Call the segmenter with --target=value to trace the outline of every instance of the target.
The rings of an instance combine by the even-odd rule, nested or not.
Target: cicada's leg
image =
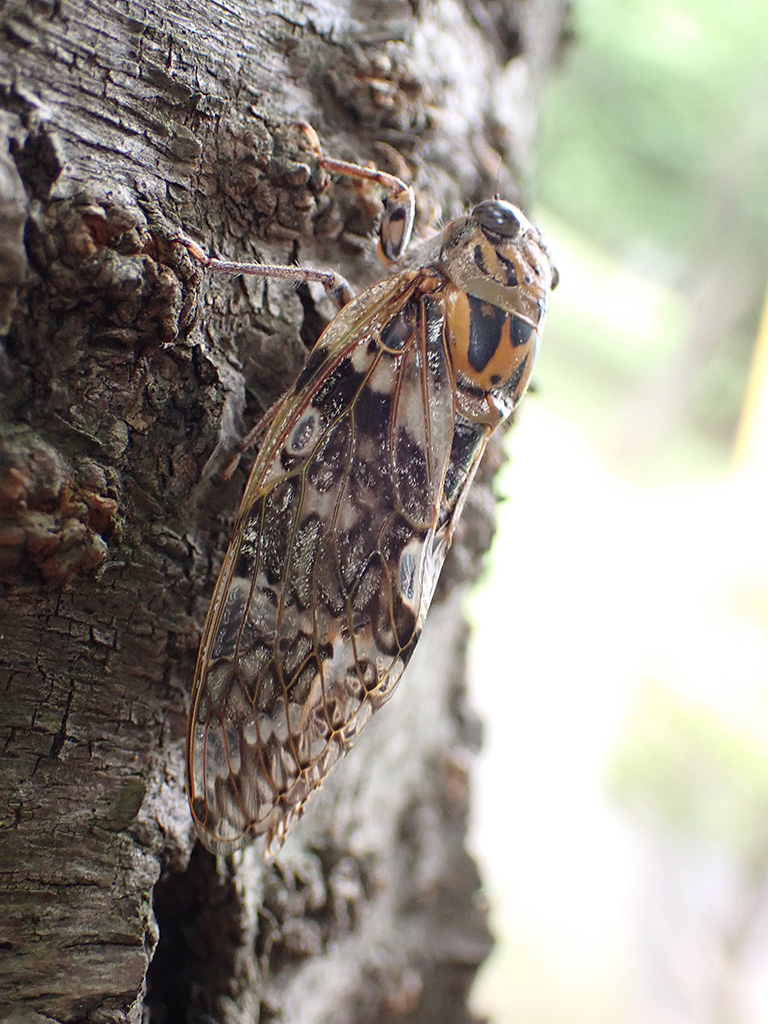
[[[307,122],[296,124],[303,132],[319,164],[328,172],[363,180],[373,181],[388,190],[382,222],[379,228],[379,255],[383,262],[389,265],[399,263],[410,242],[415,216],[415,196],[413,188],[396,175],[373,168],[325,157],[316,132]]]
[[[374,168],[370,168],[343,161],[328,159],[319,154],[319,161],[322,167],[329,172],[359,179],[373,181],[387,189],[389,193],[385,201],[385,210],[379,230],[379,255],[386,264],[395,264],[401,260],[410,241],[415,217],[415,195],[412,187],[396,176]]]
[[[413,188],[394,174],[344,161],[324,157],[316,132],[307,124],[301,124],[318,163],[328,172],[363,180],[373,181],[388,191],[384,206],[384,214],[379,230],[379,254],[384,263],[391,265],[400,262],[407,248],[412,234],[415,216],[415,196]],[[209,256],[201,246],[180,231],[176,237],[200,263],[209,268],[234,275],[244,275],[293,280],[300,283],[320,282],[341,309],[352,299],[352,291],[346,280],[334,271],[313,269],[295,266],[264,264],[223,260]]]
[[[232,457],[219,475],[222,481],[228,480],[236,470],[242,455],[258,441],[265,434],[281,404],[283,399],[281,397],[270,406],[263,414],[258,421],[238,442]]]
[[[264,264],[221,260],[208,255],[200,245],[180,231],[176,237],[177,241],[186,247],[190,254],[204,266],[214,270],[234,275],[256,276],[266,278],[288,279],[300,283],[320,282],[341,309],[353,296],[352,290],[346,280],[334,271],[324,271],[296,266]]]
[[[210,257],[198,243],[179,231],[175,239],[187,248],[191,255],[204,266],[211,269],[235,275],[243,275],[294,280],[298,283],[320,282],[341,309],[354,297],[350,287],[343,277],[334,271],[322,271],[295,266],[263,264],[222,260]],[[237,467],[241,456],[267,429],[280,402],[270,407],[255,426],[239,441],[234,455],[220,475],[223,480],[228,479]]]
[[[310,125],[303,124],[303,128],[319,163],[328,172],[377,183],[388,191],[383,219],[379,229],[379,255],[385,264],[394,264],[400,261],[410,241],[415,217],[415,195],[412,187],[395,175],[373,168],[324,157],[316,134]],[[179,231],[176,238],[204,267],[230,274],[293,280],[298,283],[319,282],[341,309],[354,297],[347,280],[334,271],[324,271],[296,266],[264,264],[222,260],[212,257],[195,241]],[[226,480],[234,471],[241,455],[267,428],[279,403],[275,403],[240,442],[235,455],[222,474]]]

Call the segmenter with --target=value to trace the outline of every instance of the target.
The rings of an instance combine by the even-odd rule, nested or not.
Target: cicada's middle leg
[[[330,270],[324,271],[297,266],[231,261],[224,260],[209,256],[201,246],[182,232],[178,232],[176,240],[187,248],[191,255],[207,268],[234,275],[240,275],[287,279],[300,283],[320,282],[341,309],[352,299],[353,293],[347,281],[340,274]]]

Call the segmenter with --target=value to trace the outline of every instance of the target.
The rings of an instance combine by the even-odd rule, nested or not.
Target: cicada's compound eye
[[[472,217],[476,219],[483,229],[505,238],[514,238],[520,230],[521,225],[516,208],[506,201],[500,200],[489,200],[479,204],[472,210]]]

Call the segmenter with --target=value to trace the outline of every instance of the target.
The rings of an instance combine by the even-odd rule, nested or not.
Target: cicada
[[[512,413],[528,386],[550,293],[558,277],[541,236],[516,206],[498,197],[480,204],[405,257],[414,217],[414,194],[400,178],[320,157],[328,170],[375,180],[390,189],[380,230],[380,253],[394,271],[349,301],[343,281],[334,273],[213,262],[185,238],[195,255],[228,271],[321,280],[344,304],[316,343],[295,383],[275,409],[249,477],[204,627],[192,693],[187,755],[189,801],[200,838],[211,851],[231,850],[260,835],[273,854],[331,768],[350,748],[370,716],[391,697],[415,648],[464,502],[489,437]]]

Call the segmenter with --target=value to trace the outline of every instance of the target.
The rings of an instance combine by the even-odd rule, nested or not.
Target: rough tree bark
[[[370,192],[342,182],[328,186],[292,123],[311,121],[330,156],[376,162],[408,174],[449,214],[498,190],[514,200],[529,162],[539,88],[561,32],[565,0],[399,2],[273,0],[224,2],[20,0],[0,12],[0,328],[0,558],[1,764],[0,1002],[10,1020],[100,1021],[467,1021],[466,992],[490,945],[474,867],[464,850],[468,769],[479,733],[463,689],[464,626],[457,592],[475,573],[492,531],[492,454],[471,499],[419,650],[395,700],[377,716],[270,867],[250,853],[220,864],[194,842],[182,784],[185,709],[202,620],[246,471],[222,484],[219,474],[242,433],[292,380],[330,311],[322,297],[286,285],[209,277],[171,239],[179,226],[228,257],[337,267],[358,287],[379,272],[367,255],[374,206]]]

